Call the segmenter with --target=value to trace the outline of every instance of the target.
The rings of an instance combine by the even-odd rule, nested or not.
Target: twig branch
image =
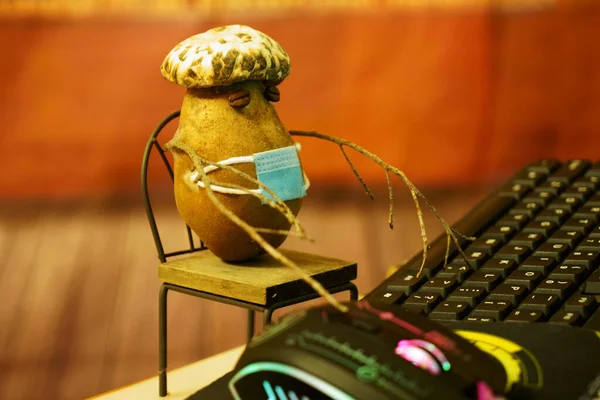
[[[363,187],[368,196],[373,200],[374,200],[374,196],[373,194],[360,175],[354,165],[345,151],[342,144],[339,146],[346,160],[350,166],[353,172]]]
[[[418,275],[420,275],[424,266],[426,260],[428,248],[426,231],[421,210],[419,204],[419,197],[424,202],[440,222],[449,238],[453,241],[461,255],[466,259],[467,258],[458,241],[456,233],[449,225],[439,214],[435,208],[429,203],[425,197],[413,184],[401,170],[386,163],[379,157],[365,149],[347,140],[312,131],[289,131],[292,136],[314,137],[335,143],[342,148],[346,146],[351,148],[367,157],[384,169],[386,173],[391,172],[402,179],[409,189],[417,210],[423,243],[423,260]],[[388,220],[392,220],[393,216],[393,211],[390,206],[389,216]],[[459,235],[463,238],[469,240],[474,240],[475,238]],[[445,260],[447,260],[449,252],[449,245],[448,247]],[[390,199],[394,198],[390,195]]]
[[[388,218],[388,222],[390,229],[393,229],[393,202],[394,198],[393,191],[393,187],[391,181],[390,175],[388,170],[385,170],[386,177],[387,181],[389,198],[389,207]]]

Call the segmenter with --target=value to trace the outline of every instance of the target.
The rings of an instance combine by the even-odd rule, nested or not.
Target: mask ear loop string
[[[211,188],[213,191],[225,194],[244,195],[251,194],[249,192],[260,194],[262,193],[261,189],[249,189],[247,192],[239,189],[223,187],[218,185],[211,184]],[[249,156],[233,157],[217,163],[221,165],[231,165],[245,163],[254,163],[254,156]],[[198,172],[195,172],[190,175],[189,179],[197,183],[198,186],[204,188],[204,183],[199,179]],[[203,168],[206,174],[207,174],[220,168],[215,165],[209,165]],[[303,170],[303,175],[306,189],[310,188],[310,182],[305,172]],[[300,143],[294,143],[299,153],[301,147]]]

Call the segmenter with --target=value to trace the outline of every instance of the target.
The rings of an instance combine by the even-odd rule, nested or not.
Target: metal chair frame
[[[270,324],[274,311],[288,306],[319,298],[319,294],[315,292],[284,301],[279,301],[269,305],[261,305],[211,293],[162,282],[159,292],[159,396],[164,398],[167,394],[167,297],[168,291],[173,291],[230,305],[241,307],[248,310],[247,341],[249,342],[254,334],[255,312],[262,312],[264,325]],[[141,184],[143,201],[160,262],[164,263],[170,257],[208,250],[202,241],[199,247],[195,247],[193,233],[186,223],[186,228],[189,245],[188,249],[165,253],[150,200],[147,181],[147,173],[150,158],[153,148],[157,150],[167,170],[172,181],[174,180],[173,170],[163,150],[157,140],[158,135],[169,123],[180,116],[180,111],[175,111],[162,120],[152,133],[148,141],[143,155],[141,175]],[[352,282],[347,282],[326,289],[332,294],[349,291],[351,300],[358,300],[358,290]]]

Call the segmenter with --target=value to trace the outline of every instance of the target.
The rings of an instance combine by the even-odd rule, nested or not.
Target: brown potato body
[[[201,158],[216,162],[232,157],[245,156],[260,152],[293,145],[293,140],[281,122],[273,106],[263,97],[264,85],[259,82],[244,82],[224,88],[212,89],[188,89],[184,97],[178,129],[174,138],[192,147]],[[188,179],[194,167],[188,156],[180,152],[174,152],[175,198],[179,213],[184,220],[214,254],[226,261],[244,261],[263,253],[263,249],[225,215],[220,212],[207,196],[204,188],[199,187]],[[251,195],[242,195],[215,193],[219,200],[230,210],[252,226],[274,229],[287,230],[291,227],[289,222],[278,212]],[[214,181],[236,184],[251,189],[258,188],[255,184],[230,171],[216,170],[207,175]],[[228,93],[238,89],[247,89],[252,99],[246,107],[235,109],[228,104]],[[272,246],[278,247],[285,241],[286,235],[262,235]],[[256,178],[254,163],[233,165],[238,169]],[[295,215],[300,211],[302,198],[285,202]]]

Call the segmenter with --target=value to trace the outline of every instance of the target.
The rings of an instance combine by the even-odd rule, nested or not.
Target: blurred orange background
[[[140,194],[140,169],[145,143],[158,122],[182,104],[184,89],[163,79],[159,68],[165,56],[181,40],[221,24],[242,23],[263,31],[282,44],[292,58],[292,73],[280,86],[282,97],[276,108],[288,129],[313,130],[355,141],[405,172],[451,225],[526,162],[543,157],[600,159],[600,0],[0,0],[0,233],[2,298],[0,304],[0,399],[81,399],[157,375],[158,331],[156,252]],[[365,196],[337,146],[314,139],[301,138],[303,163],[312,185],[299,217],[315,243],[289,238],[283,247],[355,261],[360,268],[356,284],[365,295],[384,279],[388,266],[401,264],[423,249],[411,194],[398,181],[394,199],[395,230],[389,230],[386,176],[377,165],[351,151],[347,152],[378,198],[373,202]],[[179,367],[245,343],[245,310],[188,296],[169,295],[169,368]],[[172,197],[172,184],[156,156],[152,163],[150,190],[166,250],[180,249],[188,242]],[[442,233],[442,228],[431,212],[424,215],[430,239]],[[154,201],[156,192],[165,193],[163,201]],[[167,139],[174,126],[160,136]]]
[[[7,199],[106,196],[139,193],[139,173],[142,150],[151,131],[162,118],[180,106],[184,89],[165,80],[158,69],[167,52],[180,40],[220,24],[243,23],[267,33],[284,47],[292,58],[292,73],[281,86],[282,100],[276,106],[287,129],[314,130],[355,141],[404,171],[417,185],[453,187],[500,181],[526,161],[544,157],[597,159],[600,152],[600,136],[597,132],[600,104],[600,5],[590,1],[469,1],[349,0],[311,1],[291,0],[199,1],[18,1],[0,2],[0,118],[2,122],[0,169],[0,197]],[[313,139],[301,139],[303,163],[313,184],[339,187],[359,185],[336,146]],[[385,184],[385,173],[369,161],[355,154],[353,161],[369,184]],[[153,178],[167,186],[168,180],[161,171],[153,171]]]

